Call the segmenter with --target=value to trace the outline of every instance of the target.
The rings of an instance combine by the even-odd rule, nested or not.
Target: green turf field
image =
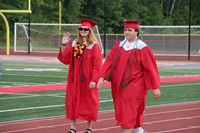
[[[9,121],[42,117],[52,116],[65,115],[64,101],[65,99],[65,90],[60,90],[56,91],[52,91],[32,92],[26,93],[4,94],[0,94],[0,122]],[[27,61],[20,62],[14,61],[2,61],[2,68],[3,76],[0,82],[0,88],[4,86],[9,86],[32,85],[43,84],[62,83],[66,83],[67,66],[54,62],[50,63]],[[167,104],[181,102],[196,101],[200,100],[200,81],[194,81],[192,82],[166,83],[161,83],[161,91],[162,95],[160,99],[154,100],[150,90],[147,97],[147,105]],[[200,70],[197,66],[196,68],[190,67],[178,67],[174,68],[166,67],[159,68],[160,77],[180,76],[193,75],[200,75]],[[111,96],[110,87],[104,87],[100,93],[100,110],[108,110],[113,109],[113,105]]]

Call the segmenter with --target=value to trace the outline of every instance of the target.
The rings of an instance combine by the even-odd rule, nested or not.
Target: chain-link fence
[[[0,81],[2,77],[2,69],[1,60],[0,62]]]
[[[193,56],[197,56],[200,57],[200,26],[191,26],[189,35],[189,26],[140,26],[140,34],[139,38],[152,48],[153,52],[158,55],[162,56],[188,56],[188,53]],[[41,24],[37,25],[31,24],[31,45],[33,49],[32,52],[36,51],[52,53],[57,53],[60,45],[60,39],[62,35],[58,36],[57,32],[58,24]],[[113,46],[116,42],[125,39],[123,34],[107,34],[105,35],[101,33],[94,35],[98,35],[101,46],[104,45],[104,55],[107,56]],[[15,35],[19,35],[15,39],[15,50],[20,48],[27,50],[27,26],[22,26],[19,25]],[[79,25],[72,25],[68,26],[63,24],[62,30],[72,32],[71,37],[76,39],[77,30]],[[97,27],[97,31],[94,33],[99,33]]]
[[[145,42],[146,44],[150,46],[155,54],[164,55],[172,55],[187,56],[189,51],[191,55],[196,56],[200,56],[200,26],[195,26],[191,27],[190,40],[189,42],[189,38],[188,27],[186,26],[141,26],[139,38]],[[124,39],[124,35],[122,34],[106,34],[106,56],[116,42]],[[104,43],[104,35],[101,35],[102,40]]]

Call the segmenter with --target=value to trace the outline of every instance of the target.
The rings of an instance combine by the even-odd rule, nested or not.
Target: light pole
[[[106,8],[106,0],[104,0],[104,57],[106,57],[106,30],[107,26],[106,28],[106,23],[107,19],[106,21],[107,16],[106,11],[107,11]]]
[[[188,60],[190,60],[190,54],[191,40],[191,0],[189,0],[189,23],[188,21],[189,26],[188,39]]]

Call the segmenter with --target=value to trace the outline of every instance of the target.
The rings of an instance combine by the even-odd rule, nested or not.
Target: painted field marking
[[[3,94],[17,95],[21,95],[20,96],[8,97],[0,97],[0,100],[9,100],[23,98],[29,98],[33,97],[31,98],[36,97],[58,97],[63,98],[66,96],[59,96],[62,95],[60,94],[65,95],[65,93],[61,93],[47,94],[34,94],[26,93],[28,94],[24,93],[0,93],[0,95]]]
[[[7,133],[18,132],[27,131],[39,129],[50,128],[60,127],[65,126],[69,126],[70,124],[71,123],[67,123],[65,124],[60,124],[45,126],[40,126],[32,128],[28,128],[17,130],[15,130],[4,132],[1,133]],[[146,125],[148,124],[152,124],[162,122],[167,122],[181,120],[199,118],[200,116],[196,116],[192,117],[184,117],[176,119],[170,119],[158,121],[146,123],[142,123]],[[107,130],[117,128],[119,128],[119,126],[110,126],[112,127],[102,128],[98,129],[98,128],[93,129],[93,131]],[[112,120],[110,121],[112,121],[115,119],[113,118],[109,118],[105,119],[101,119],[96,122],[100,121],[103,122]],[[80,124],[86,123],[83,121],[79,121],[81,122],[77,122],[77,127]],[[169,130],[166,131],[163,132],[162,130],[162,133],[166,132],[168,132]],[[77,132],[80,133],[85,132],[83,131],[79,131],[81,132]],[[180,129],[184,129],[186,128],[182,128]],[[161,133],[160,131],[158,132]],[[171,131],[172,131],[171,129],[170,132]]]
[[[200,118],[200,116],[193,116],[191,117],[181,117],[172,119],[160,120],[156,121],[148,122],[143,123],[143,125],[153,124],[166,122],[175,121],[186,120],[193,119]]]
[[[200,129],[200,126],[192,126],[185,128],[181,128],[170,130],[163,131],[155,132],[156,133],[169,133],[178,131],[182,131],[187,130],[194,129],[198,128],[196,129]]]
[[[28,108],[20,108],[16,109],[4,110],[0,110],[0,113],[5,112],[3,113],[7,112],[20,111],[26,110],[41,109],[42,107],[42,109],[46,107],[47,108],[51,108],[59,106],[64,106],[64,104],[60,105],[45,106],[34,107]],[[101,103],[108,102],[112,102],[113,101],[111,97],[110,99],[106,100],[103,100],[99,102]],[[184,86],[189,85],[187,84],[180,84],[178,85],[175,86]],[[34,95],[37,96],[46,96],[43,94],[39,95]],[[200,83],[196,83],[195,82],[195,86],[197,84],[197,85],[200,84]],[[171,85],[167,85],[164,87],[166,87],[170,86],[171,88]],[[55,95],[48,95],[53,97]],[[190,85],[194,85],[194,84],[188,84]],[[32,97],[34,97],[33,94]],[[62,96],[60,97],[65,97],[63,96]],[[57,97],[56,95],[55,97]]]

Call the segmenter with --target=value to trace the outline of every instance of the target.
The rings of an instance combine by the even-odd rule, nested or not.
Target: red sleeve
[[[70,61],[72,54],[73,51],[72,42],[67,46],[66,47],[64,55],[61,53],[61,49],[60,47],[59,53],[57,57],[59,61],[60,61],[64,64],[66,64],[66,65],[70,63]]]
[[[119,48],[119,43],[116,43],[111,50],[111,51],[105,61],[103,65],[101,73],[101,77],[105,78],[104,79],[110,74],[113,61]]]
[[[92,76],[92,81],[94,82],[98,82],[98,81],[100,77],[100,73],[102,66],[102,58],[101,51],[98,45],[96,44],[94,44],[93,49],[93,65],[92,63],[93,67]]]
[[[142,65],[144,69],[144,73],[146,88],[149,89],[159,89],[160,87],[160,78],[156,62],[153,54],[152,51],[149,46],[147,46],[143,48],[141,52]]]

